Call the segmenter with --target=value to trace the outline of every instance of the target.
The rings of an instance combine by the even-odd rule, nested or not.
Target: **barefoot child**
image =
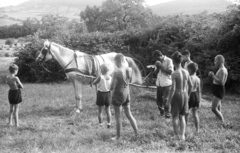
[[[178,118],[180,121],[180,131],[181,139],[185,141],[185,134],[186,126],[185,117],[188,113],[188,98],[190,93],[192,89],[192,86],[190,78],[188,71],[182,68],[181,65],[182,57],[181,53],[177,51],[172,56],[173,63],[175,67],[175,70],[172,75],[172,86],[169,97],[169,101],[168,101],[171,105],[171,109],[173,128],[174,132],[177,138],[178,138],[179,129],[179,125]]]
[[[198,110],[201,97],[201,93],[200,78],[196,75],[197,69],[198,71],[198,66],[197,64],[192,62],[193,63],[188,64],[187,67],[188,73],[189,71],[191,81],[193,86],[189,97],[189,110],[192,110],[193,115],[194,119],[195,127],[196,127],[196,131],[198,134],[199,130],[199,121]],[[186,115],[186,124],[187,126],[188,119],[188,115]]]
[[[209,76],[213,81],[212,94],[213,92],[212,106],[212,110],[215,115],[223,122],[224,122],[224,120],[223,116],[221,112],[221,102],[225,95],[225,84],[227,79],[228,73],[228,72],[224,65],[225,61],[225,58],[221,55],[217,55],[214,60],[214,63],[215,65],[218,69],[217,73],[214,75],[215,74],[211,71],[209,72]]]
[[[12,116],[14,115],[15,122],[15,126],[19,127],[18,118],[18,113],[19,105],[22,101],[21,92],[20,88],[23,88],[23,86],[18,77],[16,76],[18,72],[18,66],[14,64],[12,64],[9,66],[9,70],[10,74],[7,76],[7,80],[6,81],[10,88],[9,92],[8,93],[8,97],[10,105],[9,118],[9,126],[12,126]]]
[[[103,106],[105,106],[105,110],[107,115],[107,128],[110,128],[111,124],[111,119],[110,102],[110,91],[111,77],[109,73],[109,66],[107,64],[103,64],[100,66],[101,72],[101,76],[96,78],[93,83],[95,85],[97,85],[97,98],[96,105],[98,105],[98,118],[100,126],[102,126],[102,116]]]
[[[111,90],[113,90],[112,101],[113,107],[114,105],[116,124],[116,131],[117,133],[115,138],[113,138],[113,140],[118,139],[116,140],[120,139],[122,126],[122,106],[124,109],[125,115],[126,115],[131,124],[134,130],[136,138],[138,134],[138,129],[137,124],[135,119],[132,115],[130,108],[130,98],[129,83],[131,79],[132,69],[128,67],[124,66],[125,59],[124,58],[123,54],[120,53],[116,55],[114,59],[117,67],[118,68],[114,71],[111,86]]]

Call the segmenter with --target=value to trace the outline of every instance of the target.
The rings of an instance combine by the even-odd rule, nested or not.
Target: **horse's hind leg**
[[[81,103],[82,97],[82,83],[78,82],[80,81],[74,80],[73,83],[75,94],[76,104],[76,108],[75,109],[76,113],[80,113],[80,112],[82,109],[82,101]]]

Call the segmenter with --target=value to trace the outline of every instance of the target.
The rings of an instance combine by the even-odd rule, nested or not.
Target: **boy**
[[[222,55],[217,55],[214,60],[214,63],[215,65],[218,69],[217,73],[214,76],[214,74],[211,70],[209,73],[209,77],[213,80],[212,95],[213,93],[212,106],[212,110],[215,115],[224,123],[224,119],[222,114],[221,111],[221,102],[225,95],[225,84],[227,79],[228,73],[228,72],[225,66],[224,67],[225,59]]]
[[[182,56],[180,52],[176,51],[172,56],[173,63],[175,67],[175,70],[172,75],[172,87],[170,92],[169,99],[168,103],[171,103],[171,109],[173,128],[174,132],[177,138],[178,138],[178,132],[179,128],[178,119],[180,120],[180,131],[181,139],[185,141],[185,134],[186,126],[185,117],[188,113],[188,96],[192,90],[192,86],[190,78],[188,71],[182,68],[181,66]]]
[[[113,90],[112,101],[113,107],[114,105],[116,124],[116,128],[117,136],[111,139],[114,140],[119,140],[120,138],[122,126],[122,108],[123,106],[124,110],[126,116],[130,122],[135,133],[136,138],[138,135],[138,129],[137,124],[135,119],[132,115],[130,108],[130,98],[129,83],[131,79],[132,69],[128,67],[124,66],[124,64],[126,61],[123,55],[124,54],[119,53],[115,56],[114,60],[116,64],[117,68],[115,71],[114,71],[110,90]]]
[[[110,89],[111,77],[109,73],[109,66],[105,63],[100,66],[101,72],[101,76],[96,78],[93,83],[94,85],[98,85],[97,88],[97,98],[96,105],[98,105],[98,118],[100,126],[102,126],[102,116],[103,106],[105,106],[105,110],[107,115],[107,128],[110,128],[111,124],[111,119],[110,102]]]
[[[10,105],[9,118],[9,126],[12,126],[12,116],[14,115],[15,122],[15,126],[17,127],[19,126],[18,119],[18,113],[19,105],[22,101],[21,90],[19,89],[24,87],[23,86],[18,77],[16,76],[18,72],[18,66],[14,64],[12,64],[9,66],[9,70],[10,74],[7,76],[7,80],[6,81],[10,88],[9,92],[8,93],[8,97]]]
[[[196,75],[197,69],[198,71],[198,66],[197,64],[192,62],[193,63],[188,64],[187,67],[193,87],[189,97],[189,110],[193,109],[192,110],[193,116],[194,117],[194,121],[197,134],[199,131],[199,121],[198,110],[201,97],[201,93],[200,78]],[[188,115],[186,115],[186,124],[187,126],[188,119]]]

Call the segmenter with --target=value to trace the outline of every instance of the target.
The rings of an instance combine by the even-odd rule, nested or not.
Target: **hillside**
[[[160,16],[172,15],[181,13],[186,14],[192,15],[193,14],[197,14],[206,11],[209,13],[220,13],[226,11],[227,7],[232,4],[231,2],[224,0],[175,0],[167,3],[164,3],[156,5],[150,7],[154,14],[156,14]]]
[[[14,23],[19,23],[21,22],[17,20],[24,20],[28,18],[29,17],[33,18],[34,17],[40,20],[42,16],[46,14],[59,14],[59,15],[68,17],[70,19],[79,19],[79,13],[87,7],[85,6],[92,6],[96,5],[97,6],[101,5],[104,0],[53,0],[30,0],[16,6],[12,6],[0,8],[0,18],[1,20],[6,22],[6,26],[8,22],[5,20],[10,20],[16,22]],[[2,26],[5,23],[1,23]]]
[[[16,6],[12,6],[0,8],[0,26],[13,24],[16,23],[21,24],[21,20],[24,20],[28,18],[33,18],[41,19],[43,15],[48,14],[58,14],[62,16],[68,17],[70,19],[79,19],[79,13],[87,7],[85,6],[100,6],[104,0],[30,0]],[[227,7],[232,3],[226,0],[174,0],[169,2],[163,3],[149,7],[153,12],[155,14],[162,16],[171,15],[180,13],[187,14],[193,14],[200,13],[206,10],[210,13],[217,12],[217,13],[225,11]]]

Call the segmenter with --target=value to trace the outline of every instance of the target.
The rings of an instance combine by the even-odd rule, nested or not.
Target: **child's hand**
[[[208,76],[212,78],[214,74],[211,70],[208,74]]]

